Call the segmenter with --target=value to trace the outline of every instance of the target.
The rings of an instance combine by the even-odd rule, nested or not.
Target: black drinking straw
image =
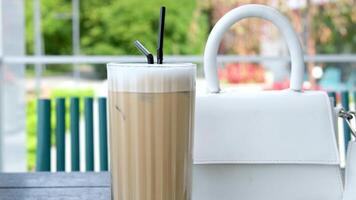
[[[160,10],[160,18],[159,25],[158,40],[157,57],[157,62],[158,64],[162,64],[163,62],[163,47],[164,33],[165,15],[166,8],[163,5]]]
[[[137,40],[133,42],[135,43],[134,44],[141,53],[145,55],[147,59],[147,63],[149,64],[153,64],[154,63],[154,59],[152,54]]]

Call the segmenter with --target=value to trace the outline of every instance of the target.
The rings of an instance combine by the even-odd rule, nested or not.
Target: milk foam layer
[[[109,91],[122,92],[152,93],[179,92],[190,91],[194,91],[195,87],[196,65],[189,63],[165,64],[137,64],[133,63],[127,64],[122,63],[118,64],[114,63],[107,64],[108,78],[108,87]]]

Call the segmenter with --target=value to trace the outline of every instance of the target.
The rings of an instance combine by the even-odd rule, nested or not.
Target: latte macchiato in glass
[[[194,120],[195,88],[195,79],[196,69],[194,64],[118,64],[110,63],[107,68],[108,72],[109,106],[110,156],[112,179],[112,192],[114,200],[190,200],[191,192],[192,150],[192,135]]]

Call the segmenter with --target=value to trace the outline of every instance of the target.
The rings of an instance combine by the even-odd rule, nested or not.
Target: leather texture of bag
[[[217,22],[210,35],[207,42],[204,55],[204,70],[209,92],[207,94],[197,95],[196,106],[194,149],[193,186],[193,200],[232,200],[236,199],[247,200],[339,200],[343,199],[344,187],[341,175],[339,154],[335,135],[335,116],[333,108],[326,93],[318,91],[303,91],[302,87],[305,69],[302,50],[296,34],[288,20],[275,9],[260,5],[245,5],[230,11]],[[217,74],[217,51],[223,35],[231,26],[240,20],[251,17],[257,17],[270,21],[279,28],[289,48],[291,59],[291,84],[289,89],[280,91],[246,92],[225,92],[220,90]],[[356,181],[356,169],[347,171],[352,176],[347,182]],[[355,195],[355,189],[350,191],[348,195]],[[356,162],[356,158],[352,158],[350,162]],[[346,200],[355,200],[356,198],[350,198]]]

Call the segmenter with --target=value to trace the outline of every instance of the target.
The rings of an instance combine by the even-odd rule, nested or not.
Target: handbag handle
[[[204,71],[208,86],[208,90],[212,93],[220,93],[220,88],[217,73],[217,56],[219,45],[224,33],[235,23],[245,18],[254,17],[262,18],[271,22],[278,27],[278,28],[282,33],[287,43],[290,52],[291,60],[291,78],[290,89],[298,92],[302,91],[302,87],[305,67],[303,57],[303,51],[299,42],[297,35],[288,20],[288,19],[275,9],[264,5],[250,4],[252,5],[247,5],[241,6],[230,11],[218,21],[212,30],[208,38],[204,54]]]

